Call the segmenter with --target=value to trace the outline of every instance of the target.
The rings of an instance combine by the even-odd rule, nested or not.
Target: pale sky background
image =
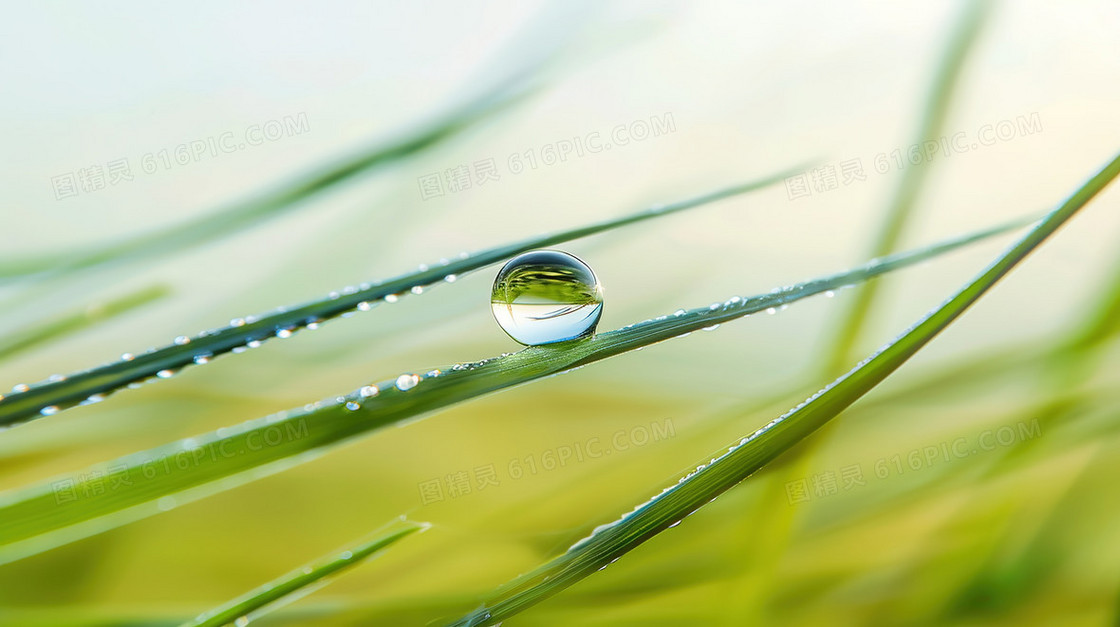
[[[159,281],[173,286],[175,296],[127,319],[0,367],[4,380],[32,380],[114,357],[123,346],[141,350],[254,311],[313,298],[351,283],[396,274],[448,255],[689,196],[814,159],[860,159],[868,179],[791,202],[782,186],[679,216],[565,246],[592,264],[607,290],[602,330],[737,294],[751,294],[861,262],[899,173],[875,173],[874,157],[908,148],[931,74],[961,6],[957,3],[632,3],[602,5],[365,3],[361,6],[199,3],[178,10],[144,4],[89,7],[44,3],[11,6],[0,32],[1,184],[7,196],[0,248],[5,256],[90,246],[196,217],[420,123],[556,42],[570,42],[542,92],[511,112],[434,151],[322,197],[267,226],[169,258],[87,274],[55,291],[0,287],[11,320],[29,320]],[[1120,4],[1104,2],[1004,2],[996,8],[972,56],[946,130],[973,138],[982,125],[1036,115],[1042,131],[937,160],[905,245],[916,245],[1053,207],[1120,148]],[[921,358],[1049,333],[1070,321],[1118,255],[1111,245],[1120,229],[1119,191],[1112,189]],[[382,337],[376,371],[480,357],[512,348],[482,306],[494,268],[428,296],[440,306],[428,311],[416,298],[360,327]],[[772,319],[729,325],[711,338],[694,338],[663,359],[701,358],[717,372],[749,355],[777,362],[759,380],[801,368],[827,335],[834,301],[813,301]],[[907,272],[885,292],[891,302],[867,348],[887,340],[990,261],[1008,238]],[[515,175],[508,173],[508,158],[557,141],[671,113],[676,132]],[[252,125],[303,114],[310,132],[147,174],[140,170],[143,155],[229,132],[240,138]],[[497,160],[502,180],[424,202],[419,196],[418,177],[489,157]],[[127,157],[135,180],[56,201],[50,178]],[[342,323],[320,340],[278,349],[323,357],[351,343],[359,323]],[[601,370],[663,367],[662,359],[648,358]]]

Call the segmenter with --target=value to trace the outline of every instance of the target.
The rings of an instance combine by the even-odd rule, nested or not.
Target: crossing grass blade
[[[790,170],[666,205],[660,205],[621,217],[495,247],[450,260],[443,259],[419,270],[384,281],[364,284],[330,293],[326,298],[293,307],[283,307],[265,315],[234,319],[229,325],[191,337],[183,336],[173,343],[146,353],[130,354],[116,361],[69,375],[63,380],[50,380],[31,385],[27,391],[0,398],[0,426],[13,426],[45,414],[50,415],[82,403],[92,397],[99,397],[120,390],[131,383],[156,378],[160,372],[173,372],[230,352],[240,351],[251,344],[290,334],[310,324],[318,324],[351,311],[368,309],[386,298],[406,295],[414,288],[421,288],[454,280],[458,276],[507,259],[522,252],[588,236],[655,218],[669,215],[763,188],[781,181],[796,170]]]
[[[242,624],[235,621],[242,620],[246,624],[285,603],[291,602],[315,591],[330,582],[327,578],[353,567],[409,535],[426,530],[430,525],[406,520],[400,520],[372,533],[373,537],[320,562],[291,572],[223,605],[208,611],[189,621],[183,623],[180,627],[219,627],[230,624]]]
[[[410,132],[393,139],[376,141],[373,145],[316,172],[311,172],[272,190],[170,228],[97,249],[34,258],[0,259],[0,281],[35,275],[56,275],[128,259],[132,260],[171,253],[234,234],[298,208],[300,203],[359,175],[413,156],[471,128],[522,100],[531,91],[523,78],[515,78],[498,84],[492,89]]]
[[[913,144],[924,147],[944,134],[945,122],[966,61],[979,36],[991,4],[987,2],[969,2],[965,8],[936,72]],[[904,170],[872,248],[872,255],[880,256],[895,251],[903,231],[910,220],[931,166],[927,161],[910,166]],[[866,328],[867,320],[877,295],[878,282],[870,281],[860,289],[838,325],[839,332],[824,364],[826,376],[833,376],[846,370],[852,360],[852,354]]]
[[[735,443],[709,461],[700,462],[696,470],[614,522],[598,528],[557,558],[507,584],[480,608],[451,624],[457,627],[473,627],[499,623],[604,568],[658,533],[677,525],[683,519],[740,482],[817,430],[884,380],[946,328],[1107,185],[1120,173],[1120,154],[1073,195],[946,302],[926,315],[906,332],[798,406]]]
[[[584,339],[528,348],[511,354],[419,374],[408,373],[361,388],[350,394],[182,440],[0,496],[0,563],[10,562],[162,511],[169,496],[177,505],[225,490],[316,456],[341,442],[460,402],[565,371],[744,316],[849,285],[936,257],[960,247],[1022,226],[1022,220],[911,251],[877,259],[854,269],[747,298],[733,297],[727,301],[659,317]]]
[[[55,318],[42,321],[14,331],[6,338],[0,339],[0,359],[4,359],[59,338],[88,328],[100,322],[114,318],[165,297],[171,292],[165,285],[147,287],[114,299],[95,303]]]

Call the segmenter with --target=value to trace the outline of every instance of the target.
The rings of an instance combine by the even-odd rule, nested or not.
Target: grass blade
[[[77,332],[101,322],[123,314],[167,296],[171,291],[165,286],[151,286],[108,301],[95,303],[57,318],[34,324],[12,333],[8,338],[0,340],[0,359],[6,358],[62,336]]]
[[[387,297],[408,294],[410,290],[453,280],[457,276],[504,260],[525,251],[548,246],[682,211],[765,187],[783,180],[790,173],[782,172],[759,180],[733,186],[667,205],[661,205],[621,217],[488,249],[452,261],[447,259],[386,281],[346,288],[323,299],[290,308],[282,308],[264,315],[232,320],[231,324],[190,338],[183,336],[167,346],[137,355],[127,355],[116,361],[70,375],[61,381],[45,381],[32,385],[25,391],[0,398],[0,426],[9,426],[75,406],[95,395],[103,395],[122,389],[129,384],[179,370],[278,336],[284,337],[310,324],[317,324],[351,311],[368,309]]]
[[[922,145],[941,136],[950,105],[966,60],[977,39],[989,8],[989,2],[969,2],[940,63],[926,102],[915,144]],[[882,256],[895,250],[903,231],[911,216],[931,165],[921,162],[905,169],[872,249],[872,256]],[[859,290],[839,325],[839,333],[824,364],[828,377],[844,372],[850,365],[854,350],[864,332],[867,318],[877,295],[878,282],[870,281]]]
[[[1116,157],[1087,183],[961,290],[885,347],[798,406],[738,442],[709,462],[701,462],[695,471],[618,520],[601,527],[549,563],[509,583],[481,608],[453,623],[457,627],[496,624],[596,572],[660,532],[664,531],[741,481],[828,422],[886,378],[946,328],[1023,259],[1065,223],[1120,172],[1120,156]]]
[[[119,243],[89,251],[36,258],[0,260],[0,281],[32,275],[67,273],[116,261],[168,254],[239,232],[293,210],[302,202],[362,173],[403,160],[456,135],[518,102],[527,94],[527,86],[522,78],[499,84],[493,89],[407,134],[395,139],[377,141],[371,146],[320,171],[307,174],[284,186],[210,213],[186,223]]]
[[[492,392],[535,380],[760,311],[767,310],[927,260],[970,243],[1019,227],[1022,222],[998,227],[877,260],[854,269],[743,299],[736,296],[728,301],[660,317],[580,340],[527,348],[519,352],[420,375],[407,373],[342,396],[141,452],[58,479],[0,495],[0,563],[11,561],[157,513],[182,502],[201,498],[306,460],[345,440]]]
[[[191,620],[183,623],[181,627],[219,627],[233,623],[241,625],[241,619],[245,624],[282,604],[293,601],[318,589],[330,582],[326,578],[356,565],[407,536],[428,529],[428,523],[417,523],[406,520],[400,520],[374,533],[373,538],[341,552],[337,555],[301,569],[291,572],[223,605],[206,612]]]

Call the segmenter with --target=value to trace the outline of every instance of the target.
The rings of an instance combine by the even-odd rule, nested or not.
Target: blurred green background
[[[82,331],[0,358],[2,388],[82,369],[248,315],[480,248],[680,199],[815,159],[829,167],[859,162],[864,179],[829,181],[808,168],[805,195],[792,183],[563,246],[593,266],[605,290],[604,330],[735,295],[755,294],[863,262],[907,161],[929,84],[962,3],[617,3],[606,4],[396,3],[80,7],[64,3],[14,7],[0,29],[2,187],[7,195],[0,244],[4,259],[79,250],[182,223],[352,152],[373,138],[397,136],[537,57],[549,59],[530,98],[418,155],[338,187],[271,223],[177,254],[51,279],[0,283],[0,337],[10,341],[36,322],[158,284],[171,295]],[[966,316],[792,459],[757,475],[611,567],[509,622],[516,625],[869,624],[1115,624],[1120,596],[1116,345],[1110,303],[1120,289],[1120,192],[1112,188]],[[471,608],[493,587],[555,555],[832,380],[824,362],[854,289],[769,316],[756,316],[466,404],[361,439],[300,466],[106,533],[0,567],[0,623],[13,625],[174,624],[353,541],[401,513],[434,526],[254,625],[437,624]],[[1120,147],[1120,6],[1103,0],[1082,3],[1006,2],[996,6],[968,59],[944,131],[957,148],[924,160],[929,174],[902,246],[918,245],[1054,207]],[[146,448],[355,389],[371,381],[516,350],[494,322],[487,305],[495,267],[391,304],[85,407],[0,433],[0,489],[7,490]],[[1006,237],[888,277],[857,352],[863,356],[901,331],[999,254]],[[132,179],[84,187],[78,171],[127,159]],[[547,165],[545,152],[594,134],[612,147]],[[239,148],[177,162],[176,147],[225,135]],[[490,160],[499,177],[452,189],[448,171]],[[545,470],[543,458],[591,445],[611,452]],[[278,120],[286,131],[253,145]],[[662,131],[637,140],[642,125]],[[497,484],[478,483],[491,467]]]

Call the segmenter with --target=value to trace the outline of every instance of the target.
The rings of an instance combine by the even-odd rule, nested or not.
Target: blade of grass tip
[[[884,380],[961,315],[1004,276],[1068,220],[1120,173],[1120,154],[1073,195],[941,306],[931,311],[907,331],[799,405],[734,444],[711,460],[699,463],[696,470],[614,522],[598,527],[588,536],[551,561],[507,584],[479,609],[451,624],[460,627],[496,624],[595,573],[659,533],[680,523],[683,519],[740,482],[818,429]]]
[[[1009,225],[961,237],[916,250],[882,258],[848,271],[778,289],[766,294],[747,298],[733,297],[725,302],[677,312],[579,340],[525,348],[519,352],[420,374],[409,373],[360,388],[352,393],[157,447],[56,479],[0,495],[0,564],[24,557],[202,498],[311,459],[340,443],[390,425],[399,424],[453,404],[569,370],[691,332],[856,283],[881,274],[921,262],[1019,225]]]
[[[989,8],[989,1],[968,2],[942,58],[929,93],[914,144],[923,146],[941,136],[954,93],[959,86],[961,74],[967,58],[977,39]],[[910,219],[931,166],[924,162],[905,169],[871,251],[872,256],[886,255],[896,249],[902,233]],[[855,348],[864,333],[867,319],[877,295],[877,281],[870,281],[860,289],[842,319],[830,353],[823,364],[826,376],[834,376],[845,371],[852,361]]]
[[[139,354],[126,354],[116,361],[68,375],[62,380],[49,380],[29,385],[19,384],[8,397],[0,397],[0,426],[12,426],[43,415],[49,415],[124,388],[132,383],[166,377],[188,366],[209,362],[214,357],[256,346],[273,337],[288,337],[301,328],[317,326],[325,321],[351,312],[368,310],[383,300],[396,301],[399,297],[441,283],[454,282],[459,275],[502,261],[522,252],[596,234],[601,232],[676,213],[775,184],[797,170],[790,170],[666,205],[660,205],[621,217],[491,248],[471,254],[464,253],[454,260],[445,259],[383,282],[378,281],[330,293],[326,298],[292,307],[284,307],[267,314],[233,319],[228,326],[207,331],[193,337],[181,336],[168,345]]]
[[[21,329],[14,331],[5,338],[0,338],[0,359],[4,359],[42,344],[85,329],[99,323],[119,316],[167,296],[171,292],[168,287],[161,285],[146,287],[112,300],[97,302],[49,320],[38,322]]]
[[[401,520],[371,534],[373,538],[360,543],[318,563],[293,571],[246,594],[183,623],[180,627],[219,627],[230,624],[245,625],[265,614],[315,591],[328,583],[328,578],[356,565],[411,534],[429,529],[430,524]]]
[[[521,101],[530,90],[520,78],[496,87],[411,132],[390,140],[381,140],[359,152],[319,171],[295,177],[294,181],[252,198],[226,207],[180,225],[93,250],[34,258],[0,260],[0,281],[33,275],[58,275],[121,260],[164,255],[237,233],[300,207],[300,203],[360,174],[403,160],[455,136]]]
[[[929,90],[916,134],[914,145],[927,146],[941,136],[955,92],[958,88],[966,60],[977,39],[989,8],[986,1],[967,3],[947,44]],[[797,512],[791,508],[776,508],[763,515],[769,516],[769,541],[752,560],[753,569],[762,573],[742,590],[740,616],[759,616],[771,595],[768,586],[776,579],[768,574],[775,569],[789,539]],[[857,290],[846,312],[841,315],[832,344],[821,364],[824,376],[831,378],[843,373],[855,359],[855,352],[867,330],[867,324],[878,295],[879,282],[873,279]],[[872,255],[884,255],[896,249],[902,234],[913,215],[915,207],[932,164],[920,161],[905,170],[886,209],[886,214],[872,248]],[[824,432],[809,444],[809,448],[796,456],[787,456],[780,471],[792,477],[806,475],[817,450],[828,437]],[[780,498],[785,481],[777,480],[767,483],[765,499],[770,500]]]

